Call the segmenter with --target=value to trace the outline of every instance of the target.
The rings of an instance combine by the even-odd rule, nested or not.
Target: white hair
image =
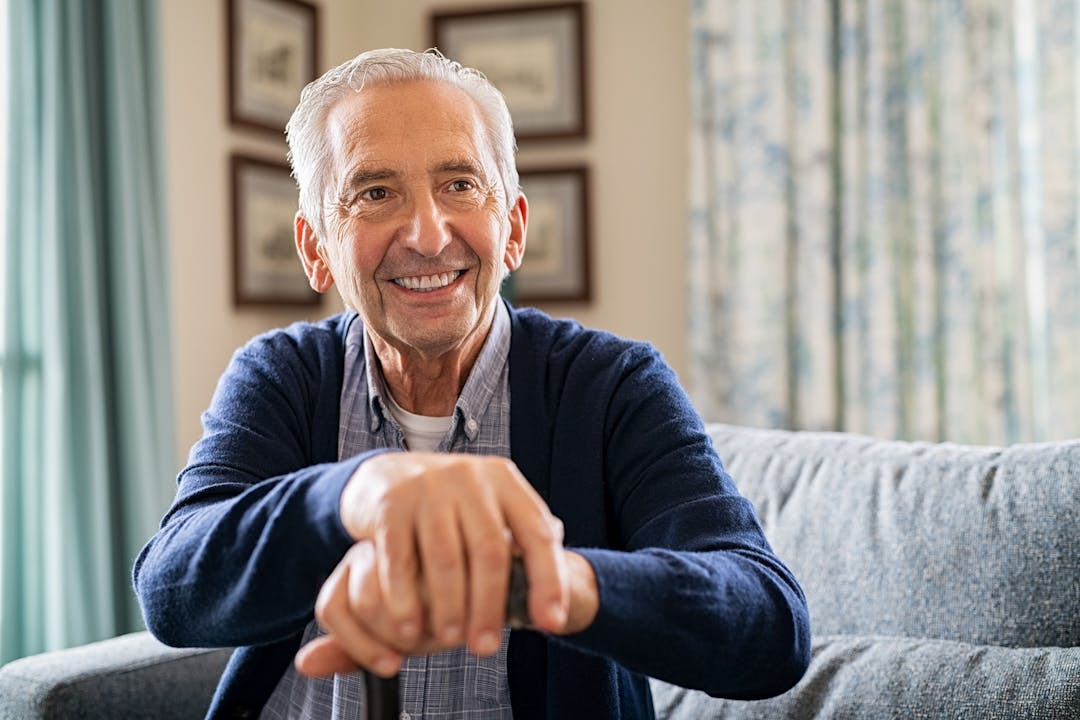
[[[498,169],[508,210],[516,201],[520,189],[515,157],[516,149],[511,117],[503,95],[481,72],[448,59],[435,48],[422,53],[410,50],[389,48],[368,51],[330,70],[302,90],[299,103],[286,127],[290,163],[299,188],[299,208],[320,239],[325,239],[323,200],[330,174],[331,149],[325,126],[329,112],[344,97],[368,87],[422,80],[446,83],[462,89],[477,104]]]

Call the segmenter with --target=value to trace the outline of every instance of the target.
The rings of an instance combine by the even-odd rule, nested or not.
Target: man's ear
[[[310,285],[317,293],[324,293],[330,289],[335,282],[325,255],[325,247],[318,239],[313,228],[304,216],[299,211],[295,217],[295,239],[297,250]]]
[[[521,264],[525,252],[528,214],[528,203],[525,195],[520,193],[515,204],[509,212],[510,232],[504,256],[504,262],[507,268],[511,272],[515,271]]]

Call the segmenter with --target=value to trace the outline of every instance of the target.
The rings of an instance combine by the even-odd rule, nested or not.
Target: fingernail
[[[442,640],[444,642],[451,643],[457,641],[461,636],[461,627],[455,624],[451,624],[444,628],[441,634]]]
[[[550,608],[548,614],[553,624],[557,629],[561,629],[565,626],[567,619],[567,615],[566,611],[561,604],[555,603],[548,607]]]
[[[481,634],[477,641],[477,654],[485,655],[489,655],[497,651],[501,642],[501,638],[496,633],[488,631]]]
[[[376,660],[374,664],[374,670],[377,674],[388,677],[394,675],[398,669],[398,663],[395,659],[388,657],[383,657]]]

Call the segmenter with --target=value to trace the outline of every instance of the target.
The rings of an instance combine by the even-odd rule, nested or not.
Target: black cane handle
[[[369,672],[364,672],[365,692],[365,704],[367,720],[398,720],[401,710],[399,677],[384,678]],[[513,629],[525,628],[529,626],[529,618],[527,606],[528,583],[524,565],[520,557],[515,557],[512,562],[508,589],[506,614],[508,625]]]
[[[367,720],[398,720],[401,707],[400,702],[399,679],[398,675],[388,678],[382,677],[370,672],[364,672],[365,697],[364,706]]]
[[[511,629],[522,629],[530,626],[530,619],[527,606],[528,582],[524,564],[520,557],[514,557],[511,566],[507,599],[507,606],[506,611],[507,623]]]

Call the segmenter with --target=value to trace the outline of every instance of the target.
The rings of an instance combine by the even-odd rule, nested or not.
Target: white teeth
[[[462,271],[452,271],[438,274],[423,276],[414,276],[397,278],[393,279],[393,282],[404,288],[415,291],[428,292],[447,286],[459,277]]]

